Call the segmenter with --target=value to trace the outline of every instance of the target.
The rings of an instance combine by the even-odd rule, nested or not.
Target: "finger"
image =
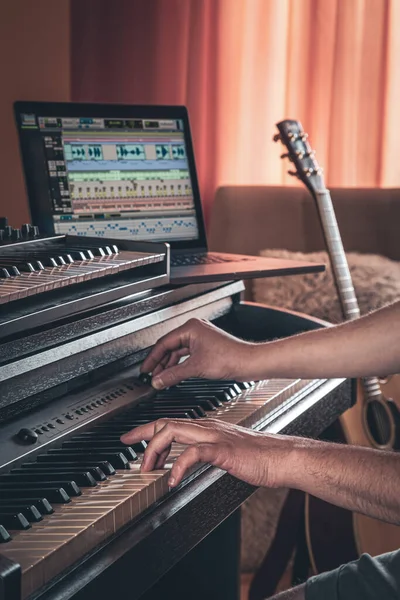
[[[209,463],[214,464],[216,459],[216,455],[218,451],[218,444],[208,443],[198,443],[187,447],[184,451],[176,460],[172,468],[168,482],[169,487],[175,487],[181,482],[186,472],[198,463]]]
[[[165,465],[167,459],[169,455],[171,450],[171,446],[169,446],[165,451],[161,452],[155,464],[155,470],[163,469]]]
[[[166,354],[172,351],[177,350],[183,346],[188,346],[189,328],[186,323],[161,338],[157,342],[142,364],[141,371],[147,373],[152,372]]]
[[[189,444],[205,442],[211,442],[216,441],[216,435],[214,431],[208,428],[202,427],[194,423],[189,423],[185,420],[169,420],[164,427],[156,433],[150,441],[144,453],[142,465],[142,471],[145,472],[153,470],[161,454],[174,442],[188,445]]]
[[[189,355],[189,348],[183,348],[168,354],[156,367],[153,371],[152,374],[153,377],[161,373],[167,367],[173,366],[179,362],[180,358],[184,357]]]
[[[185,356],[189,353],[187,348],[182,348],[182,349],[171,352],[168,360],[165,366],[165,368],[170,368],[174,366],[179,363],[180,359]]]
[[[148,441],[152,439],[157,431],[164,425],[173,422],[186,425],[190,428],[195,427],[196,432],[199,428],[212,430],[215,438],[219,437],[227,431],[236,430],[244,430],[248,433],[252,433],[246,428],[231,424],[212,418],[205,419],[199,420],[194,423],[189,421],[183,420],[161,419],[139,426],[124,434],[120,438],[123,443],[127,445],[137,443],[143,440]]]
[[[197,371],[190,357],[187,360],[172,367],[168,368],[168,367],[159,372],[152,377],[152,385],[155,389],[160,390],[177,384],[186,379],[197,376]]]
[[[137,427],[124,434],[120,438],[121,442],[127,445],[137,442],[142,440],[147,441],[151,440],[158,431],[167,423],[168,419],[159,419]]]

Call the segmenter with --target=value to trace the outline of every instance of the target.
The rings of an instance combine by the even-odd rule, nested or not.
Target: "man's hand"
[[[172,467],[169,482],[170,487],[178,486],[188,469],[197,463],[209,463],[226,471],[232,475],[255,486],[278,487],[290,487],[304,491],[335,505],[392,523],[400,525],[400,452],[385,452],[368,448],[329,443],[310,439],[260,433],[238,426],[207,418],[195,421],[162,419],[136,428],[120,437],[123,443],[132,444],[144,440],[149,441],[142,464],[142,472],[163,468],[169,454],[172,442],[176,442],[187,446]]]
[[[192,319],[186,323],[158,340],[150,353],[142,364],[141,372],[153,374],[152,384],[157,390],[174,385],[185,379],[196,377],[211,379],[228,379],[245,380],[248,369],[251,363],[251,351],[254,345],[240,340],[224,332],[207,321]],[[186,360],[179,364],[180,358],[188,356]]]
[[[234,476],[256,486],[276,487],[291,484],[289,469],[291,462],[289,458],[293,444],[293,438],[285,436],[261,434],[242,427],[229,424],[213,419],[207,419],[195,421],[162,419],[134,429],[121,437],[122,443],[131,444],[144,440],[149,441],[142,463],[142,472],[163,468],[171,448],[172,441],[188,446],[176,460],[172,468],[168,485],[172,488],[181,482],[186,471],[197,463],[209,463],[222,469]]]

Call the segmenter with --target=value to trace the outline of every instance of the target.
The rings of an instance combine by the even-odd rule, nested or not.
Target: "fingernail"
[[[163,384],[162,379],[158,376],[157,376],[152,379],[152,386],[156,389],[161,389],[163,388]]]
[[[170,487],[174,487],[175,485],[175,478],[171,477],[170,477],[168,481],[168,486]]]

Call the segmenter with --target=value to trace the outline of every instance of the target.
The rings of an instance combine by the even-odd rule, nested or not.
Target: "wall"
[[[15,226],[29,220],[29,211],[19,152],[18,142],[11,104],[16,100],[70,100],[70,0],[1,0],[0,5],[0,184],[0,215],[8,216],[11,224]]]

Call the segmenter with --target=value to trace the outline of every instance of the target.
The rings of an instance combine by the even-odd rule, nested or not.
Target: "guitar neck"
[[[361,315],[345,253],[332,203],[329,189],[315,190],[315,197],[322,228],[326,243],[334,277],[335,284],[337,288],[340,302],[342,307],[343,315],[346,320],[357,318]]]
[[[360,311],[351,276],[347,260],[341,238],[329,190],[324,189],[314,191],[315,198],[326,244],[338,293],[339,298],[344,316],[346,320],[352,320],[360,317]],[[379,382],[375,376],[361,379],[365,393],[369,398],[380,396],[381,392]]]

